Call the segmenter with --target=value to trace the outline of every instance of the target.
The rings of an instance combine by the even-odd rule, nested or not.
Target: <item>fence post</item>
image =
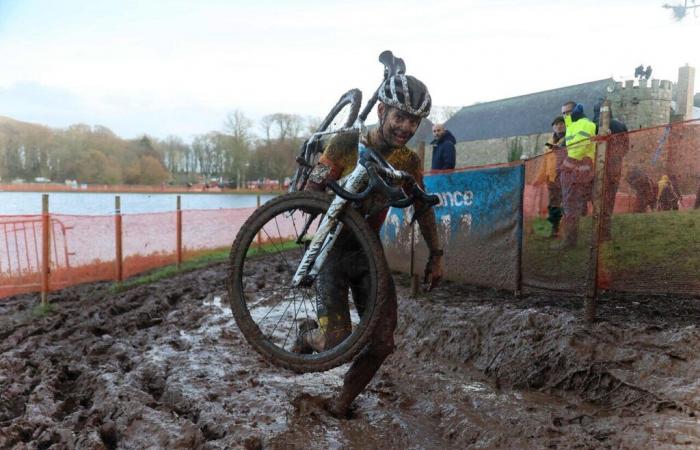
[[[588,272],[586,282],[588,289],[585,301],[584,312],[585,320],[590,323],[596,319],[597,299],[598,272],[600,247],[600,227],[602,219],[605,190],[605,177],[606,161],[607,141],[604,141],[597,143],[596,150],[595,171],[592,197],[593,201],[592,230],[592,234],[588,266]],[[605,100],[601,107],[600,114],[600,122],[598,130],[598,135],[608,135],[610,112],[609,101]]]
[[[260,232],[258,232],[256,236],[256,242],[258,247],[260,247],[262,243],[262,237]],[[257,194],[256,202],[257,204],[257,209],[259,209],[261,205],[261,198],[260,194]]]
[[[425,141],[420,141],[422,142],[419,142],[417,151],[421,164],[421,172],[425,171],[425,148],[426,144]]]
[[[411,296],[413,297],[417,296],[419,292],[420,280],[419,275],[415,273],[415,222],[411,226],[411,237],[410,260],[409,266],[410,280],[410,288]],[[425,172],[425,142],[421,141],[418,145],[417,154],[419,155],[421,172]]]
[[[181,200],[181,196],[177,194],[176,201],[176,236],[177,268],[180,269],[182,261],[182,219]]]
[[[115,196],[115,236],[116,258],[116,278],[118,282],[123,282],[123,259],[122,236],[122,218],[120,204],[120,196]]]
[[[519,298],[522,296],[522,290],[523,280],[522,267],[524,231],[524,201],[525,179],[525,171],[527,159],[521,159],[519,167],[520,173],[520,201],[518,211],[517,237],[516,282],[515,296]]]
[[[43,194],[42,197],[42,273],[41,296],[41,305],[47,305],[48,301],[50,267],[50,226],[49,203],[49,194]]]
[[[415,272],[415,223],[411,223],[411,236],[410,259],[409,267],[410,281],[410,293],[411,297],[416,297],[419,292],[419,276]]]

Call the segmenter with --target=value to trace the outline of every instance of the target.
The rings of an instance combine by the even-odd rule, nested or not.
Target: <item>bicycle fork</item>
[[[336,195],[319,226],[302,258],[292,281],[292,287],[311,286],[342,230],[343,224],[339,222],[339,217],[348,201]],[[360,192],[363,185],[367,182],[368,177],[367,170],[359,163],[342,184],[346,190],[353,193]]]

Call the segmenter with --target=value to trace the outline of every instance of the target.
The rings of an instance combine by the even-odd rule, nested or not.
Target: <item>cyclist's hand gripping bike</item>
[[[231,250],[228,285],[230,304],[236,321],[248,342],[270,362],[300,372],[324,371],[351,360],[367,343],[377,322],[388,285],[389,271],[378,236],[369,227],[364,218],[355,208],[347,207],[349,202],[360,203],[373,193],[381,192],[390,206],[404,208],[413,205],[416,199],[426,206],[438,204],[438,196],[426,194],[409,174],[395,169],[377,152],[358,141],[358,163],[352,172],[339,183],[334,181],[327,183],[336,196],[324,193],[303,191],[313,168],[323,150],[324,138],[341,133],[366,134],[364,121],[377,101],[378,89],[358,116],[362,93],[355,88],[342,96],[315,133],[304,142],[297,160],[298,166],[288,193],[269,201],[249,218],[239,232]],[[346,337],[336,345],[318,353],[300,354],[292,351],[293,343],[302,330],[301,323],[317,319],[317,311],[323,288],[318,282],[338,240],[355,242],[360,256],[352,263],[367,268],[367,276],[363,278],[363,298],[355,298],[355,286],[340,286],[341,293],[348,305],[350,327]],[[378,58],[384,65],[384,78],[405,71],[405,64],[386,50]],[[356,308],[349,308],[350,298]]]

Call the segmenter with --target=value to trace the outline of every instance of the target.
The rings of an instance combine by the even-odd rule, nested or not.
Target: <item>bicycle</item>
[[[440,198],[425,193],[408,173],[394,169],[381,155],[358,140],[358,162],[353,171],[339,183],[334,181],[327,183],[333,194],[303,191],[312,169],[323,151],[326,137],[349,133],[365,134],[366,128],[364,122],[377,101],[380,86],[359,114],[362,93],[357,88],[344,93],[319,127],[302,145],[297,160],[298,166],[288,193],[271,200],[253,213],[238,233],[231,250],[228,281],[229,301],[235,319],[247,342],[266,359],[274,364],[299,372],[325,371],[350,361],[367,343],[379,318],[379,311],[388,288],[390,273],[379,238],[370,228],[362,215],[347,203],[358,204],[373,193],[381,192],[388,206],[403,208],[411,206],[417,198],[428,206],[436,205]],[[291,351],[297,335],[304,331],[304,324],[316,317],[320,294],[318,280],[333,247],[343,248],[349,243],[359,249],[360,263],[369,269],[367,298],[356,298],[352,291],[353,310],[348,306],[352,328],[341,342],[319,353],[302,354]],[[380,53],[379,60],[384,66],[384,78],[405,72],[405,63],[388,51]]]

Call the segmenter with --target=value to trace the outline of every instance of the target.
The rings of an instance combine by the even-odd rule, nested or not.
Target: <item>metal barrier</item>
[[[3,282],[0,288],[0,296],[6,290],[14,290],[22,288],[41,287],[40,275],[42,267],[42,216],[10,216],[8,217],[0,217],[0,278]],[[72,228],[65,225],[62,221],[51,217],[49,237],[50,270],[56,271],[61,268],[70,269],[70,261],[71,253],[68,246],[68,239],[67,232]],[[15,280],[10,287],[9,280]]]
[[[113,215],[94,216],[53,214],[48,212],[48,194],[44,194],[44,213],[40,215],[0,216],[0,298],[22,293],[41,291],[44,303],[49,291],[82,283],[107,280],[120,281],[136,274],[171,264],[180,264],[205,252],[230,247],[239,229],[255,208],[245,208],[206,210],[180,210],[180,197],[173,212],[142,214],[121,214],[119,195],[115,197],[115,211]]]

